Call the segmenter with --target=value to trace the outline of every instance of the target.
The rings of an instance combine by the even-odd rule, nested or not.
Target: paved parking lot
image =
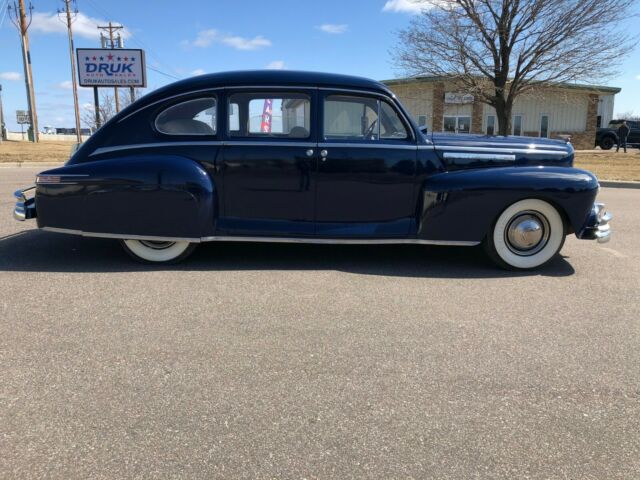
[[[635,479],[640,472],[640,190],[603,189],[600,196],[614,213],[614,238],[605,246],[569,238],[560,258],[536,274],[515,274],[494,269],[478,249],[413,246],[337,246],[205,244],[183,265],[167,268],[145,267],[131,262],[116,242],[35,231],[33,222],[17,223],[11,217],[13,190],[31,183],[36,170],[0,168],[0,478],[226,478],[421,478],[453,479],[508,478]]]

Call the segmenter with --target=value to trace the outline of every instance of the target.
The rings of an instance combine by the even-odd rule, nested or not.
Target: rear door
[[[223,207],[217,230],[222,234],[273,236],[305,236],[314,234],[315,181],[313,171],[316,167],[316,139],[314,115],[317,92],[313,89],[265,89],[238,89],[228,90],[226,95],[227,129],[221,164],[223,179]]]
[[[408,122],[390,99],[374,93],[365,93],[319,90],[320,127],[316,206],[316,234],[325,237],[390,237],[407,236],[415,217],[414,185],[415,181],[417,149],[414,134]]]

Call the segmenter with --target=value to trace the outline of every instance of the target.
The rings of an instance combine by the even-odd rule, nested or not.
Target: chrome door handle
[[[309,157],[313,156],[314,152],[314,150],[313,149],[310,149],[306,150],[306,156]]]
[[[328,151],[324,149],[320,151],[321,161],[326,161],[328,153]]]

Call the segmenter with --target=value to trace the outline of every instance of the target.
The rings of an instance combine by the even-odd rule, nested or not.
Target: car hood
[[[512,136],[505,137],[463,134],[439,133],[432,133],[430,139],[434,145],[437,153],[446,166],[448,170],[512,166],[573,166],[574,150],[571,144],[563,140],[557,140],[544,138]]]

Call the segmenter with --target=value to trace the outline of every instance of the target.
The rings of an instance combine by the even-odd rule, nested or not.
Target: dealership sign
[[[80,48],[76,50],[79,78],[79,85],[85,87],[146,87],[146,75],[144,51],[139,49],[84,49]]]
[[[474,102],[474,96],[471,94],[458,93],[446,92],[444,100],[446,104],[469,104]]]

